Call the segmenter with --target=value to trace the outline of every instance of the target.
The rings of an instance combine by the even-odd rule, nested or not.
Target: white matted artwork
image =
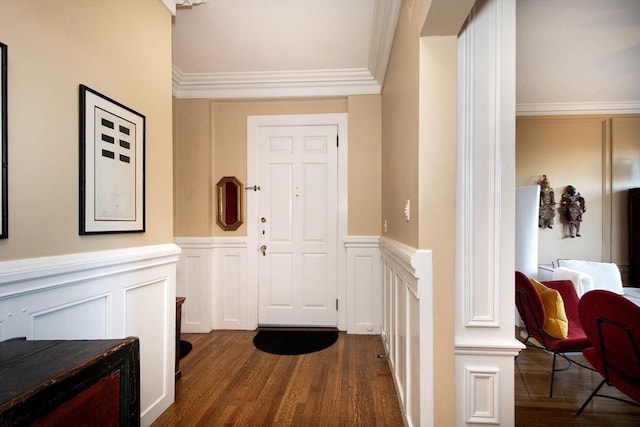
[[[107,97],[84,85],[80,85],[80,234],[139,232],[145,232],[145,186],[144,180],[145,158],[145,116]]]

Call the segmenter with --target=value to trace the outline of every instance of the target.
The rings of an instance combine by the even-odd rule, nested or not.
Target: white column
[[[456,426],[493,424],[509,426],[514,424],[514,358],[522,346],[514,337],[515,168],[515,0],[479,0],[471,11],[467,25],[459,36],[458,53],[458,144],[456,270],[456,325],[455,330],[456,394],[460,396],[456,410]]]

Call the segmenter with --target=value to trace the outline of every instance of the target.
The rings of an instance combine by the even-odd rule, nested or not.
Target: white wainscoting
[[[247,237],[215,237],[214,242],[213,307],[213,329],[248,329],[249,324],[250,310],[253,317],[257,316],[257,302],[249,301],[248,294],[248,274],[247,251]]]
[[[175,303],[176,265],[180,248],[172,244],[133,248],[0,262],[0,340],[23,336],[30,340],[57,339],[117,339],[135,335],[140,339],[141,387],[141,424],[148,427],[174,400],[175,350]]]
[[[178,266],[178,295],[186,298],[183,309],[182,333],[207,333],[214,329],[247,330],[249,308],[254,305],[248,300],[247,255],[247,241],[245,237],[176,237],[175,242],[183,249]]]
[[[212,312],[212,297],[214,240],[210,237],[187,237],[175,239],[175,243],[182,249],[177,268],[177,296],[186,298],[182,308],[182,317],[181,332],[188,333],[207,333],[211,331],[213,319]]]
[[[174,240],[183,249],[177,269],[177,295],[186,297],[183,309],[182,332],[206,333],[214,329],[228,329],[235,330],[254,329],[256,322],[258,301],[251,297],[248,274],[247,239],[242,237],[181,237]],[[378,236],[349,236],[343,240],[345,251],[337,251],[344,259],[339,262],[346,266],[343,274],[347,277],[338,281],[345,284],[345,289],[340,292],[339,317],[344,316],[347,320],[347,332],[357,334],[379,334],[382,320],[382,273]]]
[[[347,332],[353,334],[380,334],[381,330],[382,312],[382,270],[378,236],[350,236],[345,239],[346,255],[346,269],[347,301]]]
[[[430,250],[417,250],[401,243],[382,237],[380,244],[383,268],[382,287],[383,291],[382,329],[381,334],[405,420],[408,426],[434,426],[433,393],[434,386],[433,369],[433,277],[432,254]]]

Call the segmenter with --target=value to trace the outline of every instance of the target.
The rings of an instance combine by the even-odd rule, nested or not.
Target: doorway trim
[[[347,326],[346,312],[347,304],[346,275],[346,250],[344,242],[348,232],[348,113],[329,113],[323,114],[263,115],[247,116],[247,178],[246,187],[259,186],[257,169],[258,165],[257,149],[259,128],[273,126],[320,126],[333,125],[337,126],[339,146],[337,153],[337,196],[338,200],[337,225],[337,294],[339,302],[338,306],[337,325],[339,330],[346,330]],[[248,190],[245,195],[247,209],[246,213],[247,235],[247,263],[248,267],[247,276],[248,287],[247,310],[247,329],[251,330],[257,328],[258,324],[258,210],[257,197],[253,197],[254,191]]]

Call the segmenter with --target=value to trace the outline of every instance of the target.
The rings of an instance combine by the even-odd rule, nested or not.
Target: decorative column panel
[[[208,237],[181,237],[175,239],[175,243],[183,249],[177,267],[177,284],[176,295],[187,298],[182,308],[182,319],[181,332],[188,333],[209,333],[212,329],[212,312],[213,260],[213,239]]]
[[[381,300],[382,296],[381,277],[382,272],[380,250],[378,244],[379,236],[350,236],[345,239],[347,278],[346,282],[347,288],[347,332],[354,334],[380,334],[381,330],[382,308]]]
[[[456,317],[455,340],[456,366],[456,394],[465,401],[459,401],[456,410],[456,426],[484,424],[514,425],[514,406],[513,391],[514,375],[513,360],[522,346],[514,337],[515,174],[515,0],[479,0],[474,6],[458,40],[458,144],[456,269]]]

